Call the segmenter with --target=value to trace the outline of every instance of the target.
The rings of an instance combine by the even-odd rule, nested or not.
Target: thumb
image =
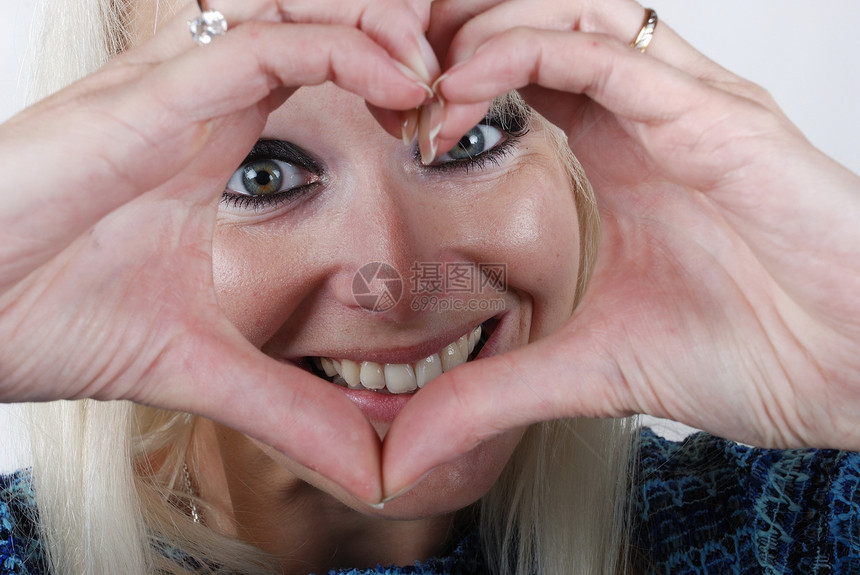
[[[374,430],[357,407],[334,386],[293,365],[268,357],[230,327],[214,332],[190,335],[194,345],[180,346],[163,355],[155,372],[172,375],[157,393],[159,397],[143,399],[144,403],[156,404],[161,407],[192,412],[214,420],[255,438],[273,447],[302,465],[338,484],[361,501],[374,504],[381,500],[379,440]]]
[[[588,329],[577,330],[573,324],[569,324],[548,338],[502,355],[476,359],[436,378],[409,402],[395,420],[385,439],[383,450],[384,495],[388,498],[399,495],[416,483],[430,470],[471,450],[483,442],[507,430],[541,421],[565,417],[616,417],[630,414],[634,410],[624,407],[633,403],[623,399],[628,394],[619,392],[622,387],[616,384],[610,354],[599,351],[603,346]]]

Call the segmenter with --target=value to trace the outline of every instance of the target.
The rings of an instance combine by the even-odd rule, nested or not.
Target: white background
[[[856,173],[860,174],[860,68],[857,62],[860,52],[860,0],[652,0],[649,5],[658,11],[661,21],[672,26],[700,50],[727,68],[764,86],[813,143]],[[26,79],[22,71],[34,0],[0,0],[0,120],[7,118],[23,105],[23,89]],[[14,465],[15,455],[8,450],[14,442],[2,427],[15,425],[14,418],[0,412],[0,470]]]

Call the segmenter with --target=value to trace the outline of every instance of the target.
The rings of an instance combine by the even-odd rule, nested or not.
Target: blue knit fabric
[[[388,567],[378,566],[372,569],[333,570],[327,575],[442,575],[485,575],[488,570],[478,543],[476,536],[470,535],[461,542],[450,555],[440,558],[430,559],[425,562],[417,562],[412,566],[392,566]]]
[[[40,575],[46,573],[35,521],[35,502],[28,475],[25,471],[10,475],[0,476],[0,575]]]
[[[645,572],[673,575],[715,573],[821,575],[860,573],[860,454],[827,450],[767,450],[750,448],[702,433],[696,434],[679,443],[669,442],[646,430],[642,434],[640,473],[634,495],[635,547]]]
[[[696,434],[679,443],[670,442],[645,429],[642,434],[638,477],[632,500],[634,519],[633,543],[635,568],[650,574],[780,574],[827,575],[860,573],[860,454],[825,450],[766,450],[749,448],[705,434]],[[27,472],[0,477],[0,575],[46,575],[43,556],[35,527],[35,504]],[[408,566],[332,571],[328,575],[478,575],[488,572],[475,534],[465,537],[450,555]]]

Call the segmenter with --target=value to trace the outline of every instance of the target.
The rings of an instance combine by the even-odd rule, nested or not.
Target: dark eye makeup
[[[259,140],[228,182],[222,198],[222,205],[236,209],[257,209],[270,208],[295,199],[319,186],[323,180],[324,166],[309,153],[291,142],[276,140]],[[518,140],[528,132],[529,110],[524,106],[507,107],[495,104],[483,121],[469,131],[452,150],[440,155],[431,165],[421,166],[420,153],[416,148],[413,157],[422,170],[444,172],[460,170],[467,173],[474,169],[482,169],[489,163],[497,166],[504,157],[514,150]]]
[[[235,208],[257,208],[279,204],[292,199],[319,183],[322,178],[323,168],[308,152],[289,142],[277,140],[258,140],[242,164],[229,181],[222,197],[222,205]]]

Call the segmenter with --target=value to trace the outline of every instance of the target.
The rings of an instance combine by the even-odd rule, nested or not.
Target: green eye
[[[317,178],[314,174],[305,169],[284,161],[272,159],[260,159],[247,162],[234,173],[227,186],[228,191],[239,195],[256,197],[276,195],[310,183]]]
[[[283,178],[281,170],[276,161],[265,160],[252,163],[243,167],[241,180],[245,190],[254,195],[268,195],[277,192],[280,188]]]
[[[472,159],[486,152],[496,146],[501,141],[504,136],[500,130],[492,126],[484,124],[479,124],[462,137],[456,146],[448,152],[438,157],[435,164],[456,161]]]

